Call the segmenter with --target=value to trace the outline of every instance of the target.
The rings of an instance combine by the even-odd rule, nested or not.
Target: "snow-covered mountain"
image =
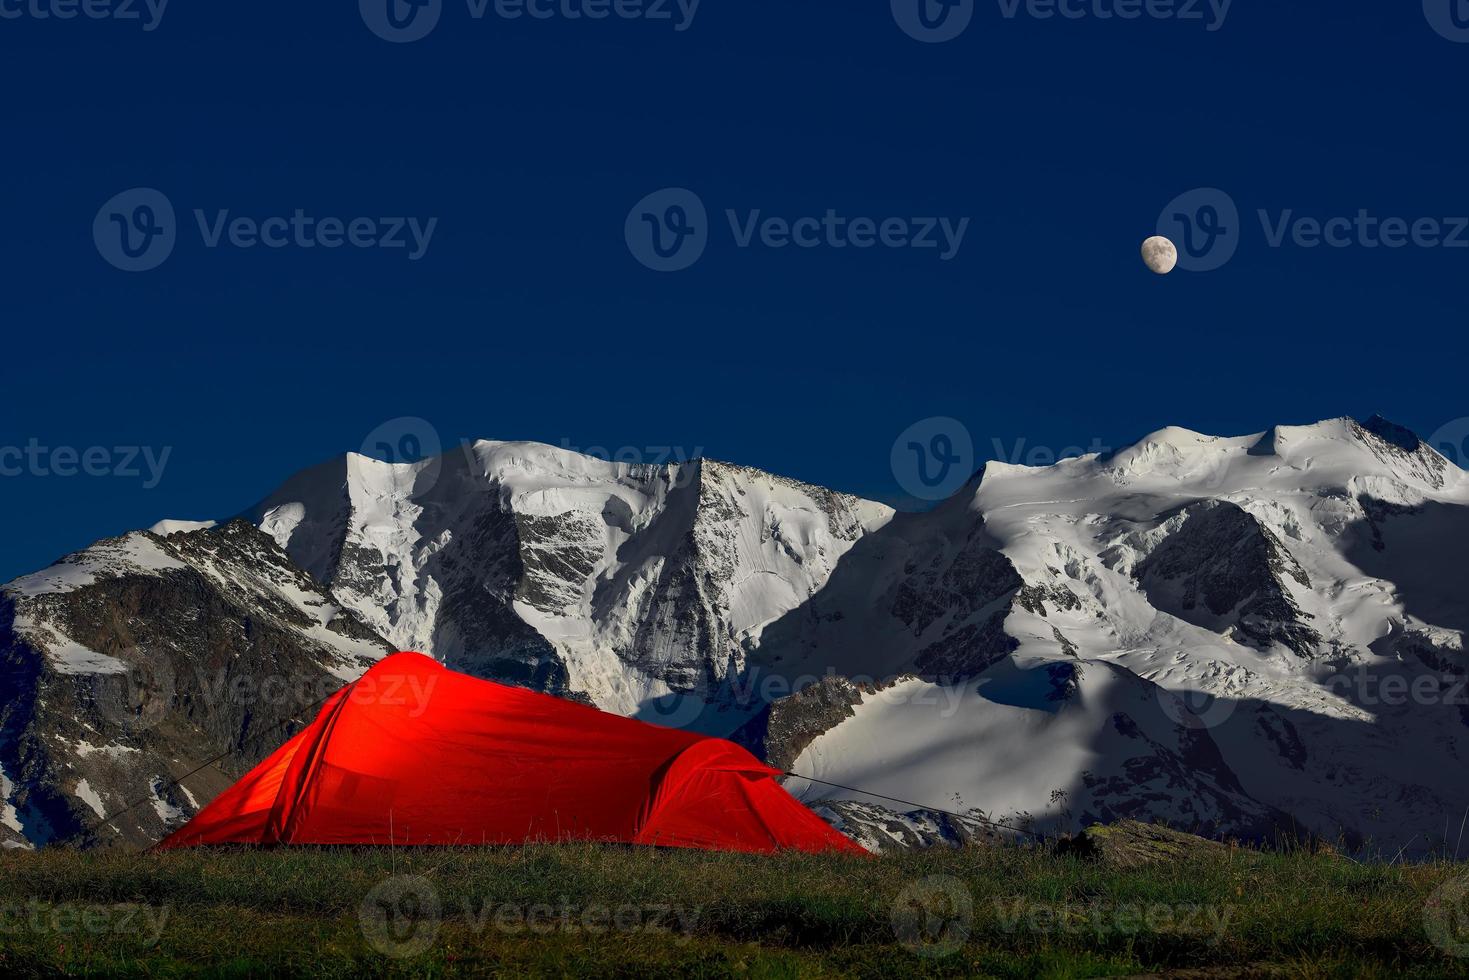
[[[351,454],[299,474],[238,519],[218,525],[173,522],[105,543],[5,587],[0,607],[0,655],[25,683],[0,704],[1,832],[11,842],[88,841],[89,818],[226,752],[124,835],[144,839],[187,814],[269,747],[262,731],[291,717],[285,708],[253,713],[190,680],[153,699],[160,720],[141,731],[115,721],[98,686],[164,657],[173,676],[227,664],[237,676],[350,677],[386,648],[422,649],[458,669],[590,701],[607,710],[734,736],[780,765],[827,783],[790,779],[787,787],[871,843],[964,836],[940,809],[1058,828],[1096,819],[1164,819],[1182,828],[1267,837],[1278,827],[1418,849],[1469,807],[1469,666],[1462,648],[1469,610],[1461,575],[1469,532],[1469,476],[1391,423],[1342,419],[1230,439],[1167,428],[1122,451],[1033,468],[991,462],[959,495],[919,515],[746,468],[707,460],[656,467],[609,463],[539,444],[479,442],[417,464],[388,464]],[[923,807],[903,806],[828,785],[857,786]]]
[[[855,548],[815,603],[817,629],[766,630],[788,642],[765,650],[773,669],[815,671],[829,655],[849,672],[879,677],[936,664],[943,686],[912,680],[908,697],[868,693],[848,718],[805,745],[791,768],[806,775],[940,807],[979,808],[996,817],[1030,817],[1044,827],[1123,817],[1162,818],[1187,828],[1244,832],[1283,813],[1297,830],[1391,846],[1434,844],[1469,805],[1469,665],[1462,646],[1469,615],[1464,573],[1469,543],[1469,478],[1409,433],[1381,420],[1340,419],[1240,438],[1215,438],[1173,427],[1114,454],[1087,456],[1036,469],[990,462],[965,491],[932,513],[899,520]],[[809,800],[864,797],[794,780],[790,788]]]
[[[893,518],[886,506],[742,467],[706,460],[662,466],[640,466],[603,461],[541,444],[480,442],[418,464],[397,466],[351,454],[294,477],[247,515],[299,564],[384,637],[402,649],[425,650],[456,669],[588,698],[602,708],[629,715],[662,710],[670,693],[706,696],[740,673],[765,628],[815,596],[854,541]]]

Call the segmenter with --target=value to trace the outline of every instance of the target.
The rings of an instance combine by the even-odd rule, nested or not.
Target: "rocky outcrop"
[[[954,848],[977,846],[995,846],[1006,842],[1029,841],[1034,837],[1022,831],[1010,832],[996,827],[978,815],[965,815],[925,809],[898,811],[878,804],[845,800],[825,800],[811,804],[813,810],[836,829],[874,853],[921,850],[937,847]]]
[[[807,745],[853,715],[853,708],[868,696],[907,678],[896,678],[883,685],[867,682],[855,682],[843,677],[832,675],[821,679],[797,693],[780,698],[763,707],[756,716],[729,737],[769,763],[780,770],[788,770]]]
[[[176,826],[315,715],[315,704],[390,650],[387,645],[295,566],[270,538],[242,520],[220,528],[162,537],[144,532],[105,542],[7,586],[0,596],[0,671],[7,679],[7,695],[0,707],[0,770],[4,771],[10,844],[149,844]]]
[[[1315,656],[1322,638],[1289,591],[1288,580],[1309,591],[1312,585],[1309,576],[1270,529],[1235,503],[1211,500],[1188,506],[1170,520],[1167,536],[1133,571],[1139,583],[1155,606],[1187,621],[1221,631],[1231,628],[1241,637],[1264,647],[1278,642],[1307,660]]]
[[[1093,824],[1079,834],[1059,842],[1055,849],[1058,854],[1071,855],[1119,869],[1135,868],[1151,864],[1178,862],[1222,857],[1228,853],[1229,846],[1216,840],[1133,820],[1124,820],[1109,824]]]

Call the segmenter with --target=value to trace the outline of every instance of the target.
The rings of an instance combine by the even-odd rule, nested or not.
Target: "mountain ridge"
[[[417,463],[391,464],[350,452],[305,470],[227,523],[163,521],[122,559],[107,542],[3,587],[8,607],[53,616],[50,645],[33,630],[0,623],[0,651],[59,689],[109,665],[131,631],[167,633],[192,614],[240,623],[256,610],[279,624],[289,675],[331,675],[319,632],[332,622],[374,649],[420,648],[458,669],[579,699],[622,714],[738,738],[807,776],[934,805],[1066,830],[1079,819],[1159,819],[1189,829],[1261,838],[1288,821],[1326,836],[1392,841],[1469,802],[1451,775],[1469,758],[1469,710],[1443,692],[1468,671],[1462,647],[1469,611],[1452,585],[1469,532],[1469,478],[1409,431],[1376,416],[1364,422],[1344,418],[1226,438],[1168,426],[1124,448],[1035,467],[988,461],[956,495],[919,514],[715,459],[652,465],[607,462],[538,443],[479,441]],[[37,843],[19,815],[34,797],[59,813],[106,809],[120,792],[54,743],[80,741],[63,722],[35,724],[39,687],[0,717],[0,771],[6,780],[0,834],[8,844]],[[184,564],[226,597],[99,622],[109,581],[185,580]],[[791,779],[787,788],[851,822],[870,812],[873,799]],[[1433,704],[1386,704],[1364,687],[1392,677],[1436,685]],[[225,729],[242,718],[176,697],[167,712]],[[877,822],[908,842],[936,820],[893,815]],[[216,561],[215,537],[255,541]],[[151,786],[140,760],[117,785]],[[219,781],[253,757],[242,749],[216,775]],[[1422,761],[1399,764],[1404,745],[1422,745]],[[87,581],[88,564],[112,562],[107,577]],[[232,655],[246,665],[263,653],[248,643]],[[159,829],[146,821],[128,831],[140,841]],[[839,683],[840,695],[814,697],[815,685]],[[69,702],[80,715],[89,710],[84,691]],[[55,582],[57,601],[30,594]],[[299,574],[283,605],[278,584]],[[65,632],[90,623],[86,644]],[[170,650],[187,672],[190,651]],[[1353,812],[1367,798],[1381,813]]]

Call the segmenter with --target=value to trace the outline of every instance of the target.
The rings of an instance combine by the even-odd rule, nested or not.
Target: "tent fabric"
[[[590,841],[757,852],[784,850],[865,852],[789,795],[774,778],[781,774],[731,742],[639,722],[558,698],[461,675],[418,653],[390,655],[328,700],[315,720],[157,846],[163,849],[219,844],[335,844],[460,845]]]

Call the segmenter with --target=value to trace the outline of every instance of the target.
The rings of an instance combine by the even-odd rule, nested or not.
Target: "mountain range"
[[[350,453],[298,474],[251,508],[220,521],[169,521],[99,543],[0,589],[0,843],[12,847],[151,843],[182,822],[310,718],[314,704],[393,649],[420,649],[457,670],[588,702],[608,711],[734,738],[791,775],[786,787],[846,832],[875,849],[960,841],[990,821],[1052,832],[1127,818],[1255,840],[1287,833],[1413,853],[1451,841],[1469,804],[1469,663],[1462,644],[1469,617],[1463,572],[1469,535],[1469,477],[1406,429],[1376,419],[1338,419],[1230,438],[1166,428],[1124,449],[1033,468],[993,461],[935,509],[917,514],[738,465],[705,459],[657,466],[608,462],[536,443],[476,442],[414,464],[390,464]]]

